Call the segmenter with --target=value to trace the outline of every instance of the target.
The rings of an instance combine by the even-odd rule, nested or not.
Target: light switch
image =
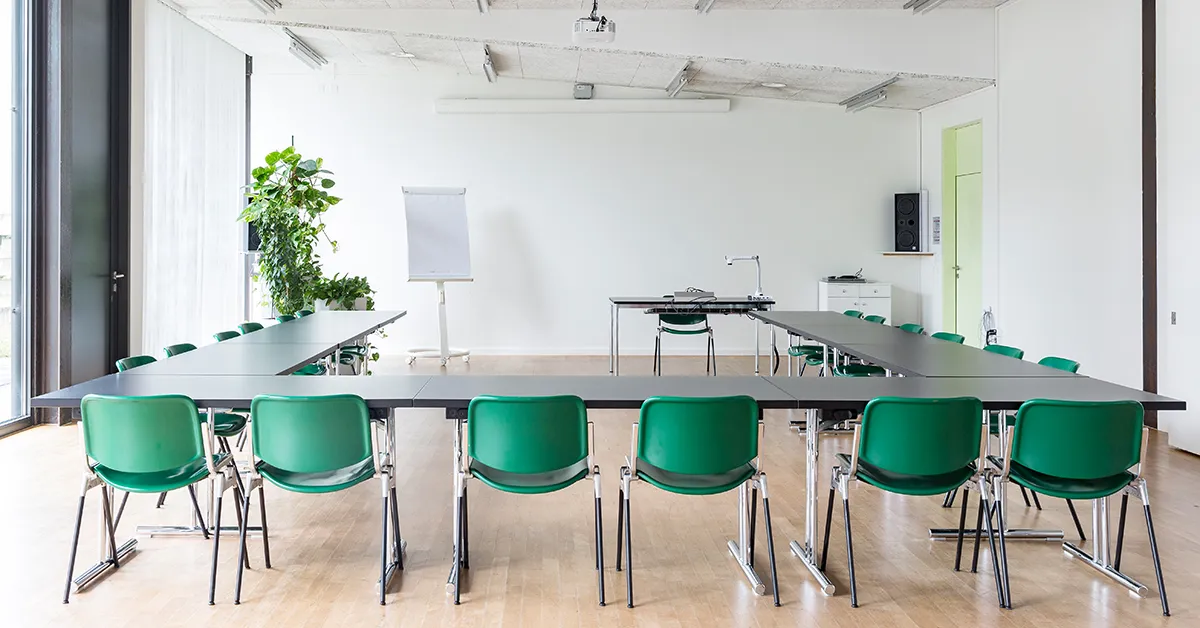
[[[1171,320],[1171,325],[1176,325],[1176,319],[1177,319],[1175,310],[1174,312],[1173,310],[1171,313],[1170,322]]]

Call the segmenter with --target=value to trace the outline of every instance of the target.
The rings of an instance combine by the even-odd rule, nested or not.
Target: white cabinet
[[[889,324],[893,323],[891,311],[891,284],[871,282],[859,283],[837,283],[822,281],[819,284],[819,295],[818,302],[819,310],[842,312],[849,310],[861,311],[866,315],[876,315],[884,317]]]

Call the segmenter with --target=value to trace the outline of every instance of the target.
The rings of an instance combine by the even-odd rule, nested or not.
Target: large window
[[[28,309],[24,306],[28,292],[26,275],[28,248],[27,242],[28,206],[28,104],[27,1],[17,0],[0,8],[0,87],[7,96],[7,108],[11,113],[10,124],[0,124],[0,427],[28,416]]]

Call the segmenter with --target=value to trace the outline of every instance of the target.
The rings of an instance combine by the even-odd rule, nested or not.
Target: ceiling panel
[[[579,49],[571,48],[557,48],[541,45],[533,45],[521,44],[519,52],[523,78],[574,82],[578,72],[580,53]]]
[[[599,50],[583,50],[580,55],[579,63],[576,80],[580,82],[626,86],[631,85],[641,63],[648,56],[635,53],[598,51]]]
[[[655,88],[665,90],[681,69],[690,61],[686,58],[651,55],[641,57],[636,73],[630,83],[632,87]]]

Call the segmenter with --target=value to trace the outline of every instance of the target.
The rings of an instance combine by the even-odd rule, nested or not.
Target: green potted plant
[[[316,310],[374,310],[373,290],[365,277],[360,276],[336,275],[332,278],[321,279],[313,288],[314,306]]]
[[[291,314],[309,307],[314,301],[313,290],[322,280],[319,256],[314,249],[318,241],[323,236],[336,252],[338,244],[326,234],[322,215],[342,200],[328,192],[336,185],[320,159],[305,159],[292,147],[267,154],[264,165],[252,170],[253,181],[247,188],[249,203],[238,219],[254,225],[261,239],[256,277],[265,282],[273,308],[280,314]]]

